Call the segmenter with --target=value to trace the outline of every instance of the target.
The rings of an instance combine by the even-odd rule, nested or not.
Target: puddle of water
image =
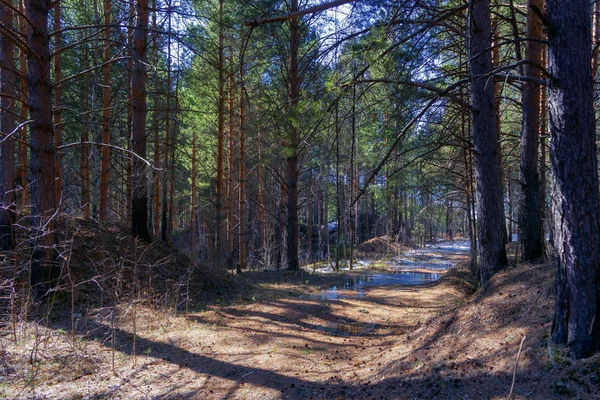
[[[389,285],[421,285],[434,282],[440,279],[442,275],[434,273],[412,272],[402,271],[395,273],[383,273],[359,275],[352,277],[343,284],[343,287],[334,286],[327,290],[323,290],[320,294],[309,295],[308,298],[315,298],[323,300],[337,300],[351,298],[359,298],[365,296],[364,288],[371,287]]]
[[[402,271],[394,273],[380,273],[354,276],[344,284],[344,289],[360,290],[361,288],[368,287],[386,285],[421,285],[437,281],[441,278],[441,274],[431,273]]]
[[[335,335],[344,336],[348,336],[367,335],[373,333],[380,326],[376,324],[367,324],[355,322],[351,323],[346,323],[330,322],[318,328],[318,330]]]
[[[371,261],[367,260],[355,260],[353,265],[353,269],[363,269],[367,268],[371,265]],[[323,273],[329,273],[336,272],[332,263],[323,267],[314,269],[314,272]],[[349,260],[345,260],[341,261],[339,265],[340,271],[346,271],[350,270],[349,265]]]
[[[460,254],[470,251],[469,241],[439,241],[424,248],[412,250],[403,254],[403,258],[389,262],[391,273],[379,273],[356,275],[352,277],[339,288],[335,286],[318,294],[307,296],[311,298],[317,298],[323,300],[337,300],[347,298],[365,297],[364,288],[377,286],[392,285],[421,285],[434,282],[440,279],[443,274],[415,271],[410,270],[422,269],[442,272],[452,267],[454,263],[450,262],[447,256],[449,254]],[[361,260],[356,263],[363,267],[368,266],[370,262]],[[331,272],[333,268],[329,267],[317,270],[321,272]]]

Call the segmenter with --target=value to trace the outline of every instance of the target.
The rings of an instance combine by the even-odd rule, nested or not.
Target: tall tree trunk
[[[307,191],[307,239],[307,262],[311,264],[312,256],[312,246],[313,238],[312,234],[313,228],[313,208],[312,189],[313,177],[312,166],[309,170],[308,184]]]
[[[127,221],[133,221],[133,157],[129,154],[126,168],[127,204]],[[133,49],[133,29],[135,14],[134,12],[135,8],[135,0],[128,0],[129,10],[128,20],[130,25],[127,30],[127,45],[129,49]],[[132,151],[132,136],[133,107],[127,107],[127,150]],[[132,82],[133,68],[133,59],[131,56],[128,60],[127,72],[128,82]],[[133,96],[132,90],[128,90],[128,104],[133,104],[132,96]]]
[[[155,71],[153,78],[154,93],[153,100],[153,112],[152,129],[154,137],[154,150],[153,193],[152,215],[153,219],[152,228],[154,233],[154,237],[159,237],[160,233],[160,229],[161,211],[160,207],[161,191],[161,174],[160,170],[161,162],[160,151],[161,149],[160,144],[159,121],[158,98],[159,86],[158,71]],[[158,52],[159,46],[158,33],[153,34],[154,61],[157,66],[160,60]],[[156,11],[152,16],[152,28],[158,32],[157,17]],[[153,8],[156,8],[157,0],[153,0]]]
[[[55,248],[56,240],[54,230],[57,207],[56,186],[56,154],[54,146],[54,137],[52,115],[52,84],[50,76],[50,59],[48,27],[49,3],[45,0],[26,0],[25,5],[25,14],[29,22],[26,32],[27,44],[31,51],[27,58],[28,73],[29,105],[31,121],[30,162],[32,183],[31,187],[33,226],[38,229],[31,270],[31,282],[35,298],[43,298],[55,284],[58,275],[56,262],[57,256]]]
[[[89,99],[90,93],[90,83],[89,74],[86,74],[85,83],[85,89],[82,101],[85,106],[85,111],[84,124],[81,135],[80,171],[82,179],[81,182],[81,202],[83,210],[83,214],[85,218],[91,218],[91,192],[90,188],[89,147],[88,143],[90,137],[89,133],[90,119],[90,103]],[[86,43],[84,50],[84,64],[87,68],[89,65],[89,58],[88,47]]]
[[[263,263],[267,264],[266,250],[267,252],[267,226],[266,213],[265,192],[264,171],[262,151],[262,129],[259,125],[257,134],[258,160],[258,167],[257,171],[258,177],[258,190],[259,212],[259,226],[261,241],[261,251]]]
[[[109,205],[108,197],[109,189],[110,147],[106,146],[111,143],[111,135],[109,123],[110,121],[110,92],[111,88],[110,81],[110,65],[109,61],[111,44],[109,43],[110,35],[110,24],[111,0],[104,0],[104,30],[103,34],[104,40],[102,76],[103,81],[102,94],[102,139],[101,160],[100,183],[99,216],[99,221],[106,221],[108,217]]]
[[[519,238],[521,245],[522,262],[533,262],[538,261],[543,257],[544,249],[544,242],[541,198],[538,151],[539,145],[540,115],[539,116],[541,86],[529,81],[524,81],[522,88],[522,106],[523,112],[520,161],[520,179],[522,191],[519,221]],[[542,44],[536,41],[543,39],[543,23],[533,9],[544,10],[544,0],[529,0],[529,5],[527,23],[527,38],[535,39],[526,42],[526,55],[528,62],[525,67],[525,75],[532,78],[539,79],[543,76],[539,67],[542,63]]]
[[[61,53],[57,51],[54,56],[54,107],[53,114],[54,124],[53,128],[54,132],[54,144],[56,149],[61,144],[62,104],[62,87],[61,83],[62,77],[62,64]],[[54,11],[54,45],[55,49],[60,48],[62,36],[60,32],[61,26],[61,0],[56,0],[53,5]],[[61,206],[62,199],[63,179],[60,161],[62,157],[57,150],[58,162],[55,163],[56,173],[55,190],[58,206]]]
[[[482,282],[486,282],[494,273],[507,265],[507,260],[505,246],[505,235],[502,190],[500,186],[500,167],[498,159],[498,135],[496,123],[494,93],[493,85],[488,84],[489,75],[492,71],[492,66],[490,50],[491,44],[489,0],[477,0],[472,3],[469,28],[470,54],[470,63],[472,86],[472,102],[473,138],[475,157],[475,165],[477,188],[477,208],[479,236],[479,255],[480,278]]]
[[[247,235],[248,219],[246,201],[246,158],[245,135],[246,129],[245,99],[244,70],[243,60],[241,60],[240,66],[239,111],[240,115],[239,148],[239,213],[240,217],[239,240],[239,271],[247,268]],[[259,187],[261,183],[259,180]]]
[[[14,115],[15,111],[15,78],[14,73],[15,61],[14,46],[10,38],[3,34],[0,38],[0,132],[0,138],[0,250],[8,250],[14,248],[13,224],[15,220],[15,208],[16,204],[15,187],[16,170],[15,165],[15,141],[13,136],[7,137],[3,135],[10,135],[15,127]],[[0,20],[6,29],[11,30],[14,26],[14,11],[6,4],[0,1]]]
[[[197,134],[195,130],[193,131],[192,146],[192,156],[191,179],[191,197],[190,201],[191,205],[190,218],[190,241],[191,255],[193,266],[196,266],[197,260],[197,253],[196,212],[196,202],[197,168]]]
[[[600,0],[593,0],[592,28],[592,50],[593,48],[592,57],[592,76],[595,80],[598,72],[598,58],[600,47],[597,46],[600,44]]]
[[[170,35],[167,35],[167,81],[166,94],[165,129],[165,141],[163,149],[163,155],[162,190],[162,202],[161,225],[161,239],[169,245],[170,244],[169,213],[169,203],[168,199],[169,187],[168,170],[169,166],[169,162],[174,163],[169,158],[171,142],[171,106],[171,48]],[[169,23],[170,25],[171,15],[170,8],[168,12]]]
[[[335,255],[335,271],[339,270],[340,246],[341,222],[341,211],[340,188],[340,183],[339,178],[340,172],[339,168],[340,160],[340,130],[338,117],[339,109],[339,105],[336,101],[335,112],[335,127],[336,133],[335,137],[336,145],[336,159],[335,168],[336,176],[335,180],[336,188],[335,186],[336,209],[336,232]]]
[[[27,160],[28,126],[23,126],[21,132],[19,146],[19,175],[21,183],[21,207],[24,211],[29,204],[29,187],[28,164]],[[25,50],[19,49],[19,55],[20,89],[21,91],[20,120],[23,121],[27,120],[28,113],[27,100],[28,87],[27,86],[27,55]],[[26,32],[26,22],[24,17],[19,18],[19,32]],[[19,12],[24,15],[24,0],[19,0]]]
[[[235,153],[234,140],[235,136],[234,121],[234,87],[233,56],[232,47],[229,45],[229,60],[228,83],[228,160],[228,172],[227,195],[227,220],[228,242],[227,246],[228,260],[228,266],[233,268],[234,258],[234,250],[235,225],[234,211],[239,207],[239,195],[238,202],[234,201],[235,159]],[[237,267],[239,270],[239,262]]]
[[[600,349],[600,250],[597,245],[600,241],[600,213],[593,97],[593,80],[590,66],[591,26],[589,1],[583,0],[547,0],[547,12],[551,25],[548,31],[548,49],[550,80],[548,94],[551,140],[550,155],[552,175],[552,203],[556,276],[556,305],[552,336],[554,341],[568,345],[572,355],[578,358],[587,357]]]
[[[218,102],[217,106],[218,110],[217,133],[217,166],[216,189],[216,197],[215,201],[216,211],[216,263],[218,268],[222,267],[224,253],[223,238],[223,217],[224,195],[223,191],[224,165],[224,93],[224,54],[223,44],[224,40],[223,25],[223,0],[219,0],[219,21],[217,65],[218,71]]]
[[[504,189],[504,177],[501,138],[502,133],[501,128],[501,103],[502,87],[500,81],[494,80],[495,117],[497,135],[498,135],[496,142],[498,148],[497,153],[500,171],[500,187],[503,194]],[[496,66],[500,65],[500,48],[499,44],[500,40],[499,23],[497,16],[493,15],[491,18],[492,30],[492,66]],[[509,241],[506,225],[506,220],[503,226],[505,242]],[[497,1],[494,1],[494,8],[498,7]],[[520,52],[520,43],[517,42],[515,46],[519,48]]]
[[[539,113],[540,117],[539,145],[540,149],[539,152],[540,156],[539,161],[540,191],[540,198],[542,217],[542,224],[547,223],[547,209],[546,190],[547,182],[546,173],[547,167],[546,162],[547,158],[546,153],[546,147],[548,132],[548,127],[547,120],[548,122],[547,107],[547,91],[543,88],[540,92],[540,106]],[[542,58],[542,65],[546,68],[546,59],[547,61],[546,51],[543,51]],[[545,243],[545,236],[544,238],[543,237]]]
[[[175,203],[174,202],[175,176],[176,159],[177,131],[178,94],[179,90],[179,74],[176,75],[175,90],[175,94],[174,98],[175,102],[175,108],[173,112],[173,119],[174,121],[171,133],[171,145],[170,152],[171,150],[170,158],[171,162],[169,168],[170,172],[169,187],[169,209],[168,230],[167,237],[169,246],[171,243],[171,234],[174,227],[174,217],[176,214],[174,210]]]
[[[512,186],[512,169],[508,165],[506,173],[506,183],[507,187],[506,194],[508,211],[508,231],[507,240],[511,243],[514,229],[514,225],[513,220],[514,218]]]
[[[132,151],[139,157],[146,158],[146,121],[147,113],[145,84],[146,80],[148,13],[148,0],[136,0],[136,14],[135,27],[133,33],[133,70],[131,76],[131,96],[132,118],[131,129]],[[132,235],[151,242],[151,238],[148,228],[148,200],[146,180],[146,165],[137,156],[132,159]]]
[[[288,269],[293,270],[299,269],[298,246],[298,128],[298,105],[300,93],[300,84],[298,70],[299,22],[298,17],[290,18],[290,54],[288,75],[289,87],[288,134],[286,138],[285,149],[287,196],[287,255]],[[290,13],[298,11],[298,0],[291,0]]]

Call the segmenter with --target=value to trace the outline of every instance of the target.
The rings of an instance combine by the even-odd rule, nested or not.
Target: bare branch
[[[304,15],[309,14],[315,13],[346,4],[353,2],[357,0],[335,0],[330,2],[300,10],[280,15],[260,19],[248,20],[244,21],[244,25],[254,27],[261,25],[277,22],[281,22],[304,16]]]

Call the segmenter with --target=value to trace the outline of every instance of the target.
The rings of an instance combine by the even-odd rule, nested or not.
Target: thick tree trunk
[[[593,48],[592,57],[592,74],[593,78],[597,78],[598,66],[598,53],[599,49],[598,45],[600,41],[600,0],[594,0],[593,3],[592,26],[592,50]]]
[[[27,44],[31,51],[28,55],[27,62],[28,70],[29,106],[31,119],[30,162],[32,183],[31,187],[33,226],[38,229],[31,270],[31,282],[35,298],[44,297],[55,284],[58,274],[56,263],[57,255],[55,249],[56,240],[54,230],[54,220],[57,209],[56,186],[56,154],[54,146],[54,137],[52,115],[52,83],[50,77],[50,63],[49,36],[47,31],[49,6],[46,0],[25,1],[25,15],[32,24],[27,24]]]
[[[479,256],[480,278],[482,282],[487,281],[494,273],[507,265],[502,190],[500,186],[500,167],[498,157],[498,135],[496,123],[494,93],[493,85],[489,83],[492,66],[490,50],[491,44],[489,0],[476,0],[472,3],[469,28],[470,32],[470,64],[472,84],[472,100],[473,140],[475,156],[475,165],[477,189],[477,209],[479,237]]]
[[[591,25],[589,0],[547,0],[548,17],[552,25],[548,32],[548,53],[551,78],[548,93],[551,138],[550,153],[552,177],[552,204],[557,291],[555,317],[553,328],[553,340],[568,345],[573,356],[580,358],[589,356],[600,349],[600,250],[597,245],[600,241],[600,214],[593,100],[593,83],[590,65],[591,45]]]
[[[29,181],[27,155],[28,131],[28,126],[23,126],[21,132],[19,146],[19,175],[21,183],[20,203],[22,210],[26,209],[29,204]],[[25,50],[19,49],[19,64],[21,97],[20,114],[20,120],[23,121],[27,120],[28,113],[27,98],[28,93],[27,82],[27,55]],[[24,17],[19,18],[19,32],[26,32],[26,22]],[[19,0],[19,10],[24,16],[24,0]]]
[[[542,210],[538,156],[540,120],[539,111],[541,86],[532,82],[524,81],[522,88],[522,106],[523,112],[520,161],[520,179],[522,191],[519,221],[519,236],[522,252],[522,262],[532,262],[539,261],[544,255],[544,241],[542,215]],[[528,62],[525,67],[525,75],[532,78],[540,79],[542,75],[538,66],[542,64],[542,44],[535,41],[527,41],[526,46],[526,55]],[[529,0],[527,27],[527,38],[543,40],[543,27],[542,22],[532,9],[544,10],[544,0]]]
[[[166,94],[165,129],[165,141],[163,149],[163,154],[162,189],[162,201],[161,224],[161,238],[165,243],[170,244],[169,213],[169,208],[170,208],[168,196],[169,190],[169,183],[168,174],[169,162],[173,163],[173,160],[169,156],[172,139],[171,138],[171,113],[171,56],[170,35],[167,35],[167,83]],[[169,13],[169,24],[170,22],[170,11]]]
[[[131,76],[131,100],[132,114],[131,129],[132,151],[140,157],[146,158],[146,119],[147,115],[146,94],[146,68],[148,17],[148,5],[147,0],[136,0],[136,19],[133,34],[133,70]],[[132,161],[132,235],[151,242],[151,238],[148,228],[148,198],[146,180],[146,165],[136,156]]]
[[[547,216],[548,215],[547,206],[547,180],[546,176],[547,166],[547,150],[548,124],[547,101],[547,92],[544,87],[540,92],[540,106],[539,113],[540,117],[539,146],[539,165],[540,187],[540,199],[542,214],[542,224],[546,223],[548,227],[549,224]],[[547,58],[546,51],[543,51],[542,58],[542,64],[545,68]]]
[[[102,94],[102,103],[103,107],[102,114],[102,144],[107,145],[111,143],[111,136],[109,124],[110,116],[110,92],[111,88],[110,81],[110,63],[108,62],[110,57],[110,22],[111,0],[104,0],[104,23],[105,27],[103,36],[105,40],[103,52],[103,58],[102,77],[103,81]],[[99,208],[99,221],[106,221],[108,217],[109,205],[108,197],[109,187],[110,147],[102,145],[101,154],[100,189]]]
[[[0,92],[2,96],[0,102],[0,141],[0,250],[8,250],[14,248],[13,224],[15,219],[15,208],[16,204],[15,187],[16,170],[15,165],[15,141],[12,136],[7,138],[3,135],[10,135],[15,127],[14,115],[15,111],[15,103],[13,99],[15,95],[15,77],[13,71],[15,64],[14,44],[6,35],[0,35]],[[0,1],[0,20],[6,29],[12,29],[14,25],[14,13],[12,9]]]
[[[291,18],[290,23],[290,55],[288,75],[289,83],[289,107],[288,114],[289,126],[285,146],[287,205],[287,257],[288,269],[295,270],[299,269],[298,246],[298,129],[298,120],[297,109],[300,93],[300,84],[298,72],[298,68],[299,22],[298,18]],[[298,11],[298,0],[292,0],[290,12],[293,13]]]

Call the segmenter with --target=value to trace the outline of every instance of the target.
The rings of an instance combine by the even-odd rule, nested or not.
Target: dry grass
[[[476,281],[465,264],[452,270],[438,283],[415,287],[387,286],[364,289],[364,297],[348,290],[347,297],[334,301],[321,299],[321,291],[343,283],[352,272],[325,274],[277,271],[249,272],[236,277],[216,276],[200,267],[187,287],[176,284],[190,267],[184,255],[179,255],[158,243],[150,246],[131,243],[121,231],[98,227],[84,221],[75,235],[70,269],[77,283],[74,308],[67,292],[57,297],[50,312],[45,306],[31,307],[27,316],[20,314],[14,332],[10,317],[5,319],[0,340],[0,398],[40,398],[265,399],[352,399],[375,398],[412,399],[499,399],[508,397],[520,341],[526,336],[515,376],[514,399],[600,398],[600,356],[581,361],[572,360],[548,340],[553,313],[553,270],[547,265],[522,266],[499,272],[485,287],[476,291]],[[190,293],[189,314],[181,304]]]

